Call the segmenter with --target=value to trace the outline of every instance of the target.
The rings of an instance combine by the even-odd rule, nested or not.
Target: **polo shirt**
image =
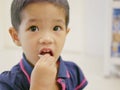
[[[30,84],[30,76],[33,69],[33,67],[29,64],[24,55],[23,56],[23,57],[19,63],[13,67],[10,71],[6,71],[0,74],[0,90],[29,90]],[[83,89],[88,83],[82,72],[82,70],[74,63],[69,61],[63,60],[60,56],[58,60],[59,64],[59,68],[57,78],[57,83],[59,83],[62,89],[60,90],[83,90]]]

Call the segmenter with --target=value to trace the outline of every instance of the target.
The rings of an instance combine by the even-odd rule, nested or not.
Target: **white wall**
[[[1,13],[0,18],[0,22],[1,28],[0,26],[1,31],[0,29],[1,36],[0,37],[1,37],[1,41],[3,44],[2,43],[3,46],[2,47],[5,48],[13,46],[16,46],[10,41],[12,41],[9,35],[8,30],[11,25],[10,18],[10,5],[12,0],[1,0],[0,3],[0,7]],[[0,47],[1,48],[1,44]]]
[[[83,49],[84,43],[84,37],[83,39],[84,35],[84,23],[83,25],[84,19],[84,7],[83,9],[84,5],[84,0],[69,0],[70,2],[70,24],[69,25],[71,29],[70,33],[69,33],[65,47],[65,50],[79,52],[79,53],[83,53],[84,51],[84,47]]]
[[[85,19],[84,17],[85,23],[84,21],[85,29],[84,27],[85,33],[85,53],[92,55],[103,56],[104,54],[104,43],[105,37],[106,23],[107,25],[106,20],[107,16],[108,18],[107,13],[107,11],[105,11],[109,8],[107,7],[108,5],[110,0],[85,0],[84,4],[85,3],[84,9],[85,11]]]

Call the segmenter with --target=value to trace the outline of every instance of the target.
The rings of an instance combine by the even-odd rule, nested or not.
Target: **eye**
[[[60,26],[56,26],[52,29],[55,31],[57,31],[61,30],[61,27]]]
[[[32,26],[28,29],[33,32],[39,31],[39,28],[36,26]]]

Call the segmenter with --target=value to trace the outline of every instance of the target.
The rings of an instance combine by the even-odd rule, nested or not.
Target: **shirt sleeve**
[[[27,80],[25,76],[24,78],[21,74],[22,73],[16,73],[6,72],[2,72],[4,73],[0,74],[0,90],[29,90],[29,86],[27,81],[25,80]]]
[[[84,74],[80,68],[80,67],[76,65],[76,70],[78,82],[78,84],[75,89],[76,90],[83,90],[83,88],[85,88],[88,83],[88,82],[85,76],[84,75]]]
[[[16,65],[9,71],[5,71],[0,74],[0,90],[29,90],[29,86],[30,86],[29,82],[28,82],[26,77],[24,75],[19,66],[19,65],[20,64]]]
[[[72,62],[71,65],[72,69],[71,67],[71,72],[72,78],[74,81],[75,85],[75,89],[73,90],[83,90],[85,88],[88,83],[85,76],[84,75],[80,67],[76,64]]]
[[[14,90],[10,87],[13,85],[9,82],[12,80],[8,80],[8,74],[9,76],[8,72],[2,72],[4,73],[0,74],[0,90]]]
[[[12,88],[8,85],[7,84],[0,81],[0,90],[12,90]]]

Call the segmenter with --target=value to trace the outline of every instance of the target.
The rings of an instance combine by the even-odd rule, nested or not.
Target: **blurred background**
[[[69,0],[70,6],[70,22],[69,26],[71,29],[66,41],[65,46],[62,53],[63,58],[67,60],[70,60],[77,63],[80,66],[84,73],[89,83],[87,87],[83,90],[120,90],[120,84],[119,86],[120,80],[120,74],[119,72],[120,70],[116,70],[115,67],[120,67],[120,58],[115,59],[115,60],[117,64],[112,63],[110,55],[110,44],[111,36],[110,38],[111,32],[111,26],[112,8],[114,7],[113,2],[115,0]],[[9,27],[11,26],[10,13],[10,7],[12,0],[1,0],[0,3],[0,12],[1,10],[0,19],[0,57],[1,55],[0,62],[0,72],[2,72],[6,70],[10,70],[12,66],[19,62],[20,58],[21,60],[22,51],[20,47],[15,46],[8,32]],[[115,4],[118,8],[120,5],[119,0],[116,1],[119,1]]]

